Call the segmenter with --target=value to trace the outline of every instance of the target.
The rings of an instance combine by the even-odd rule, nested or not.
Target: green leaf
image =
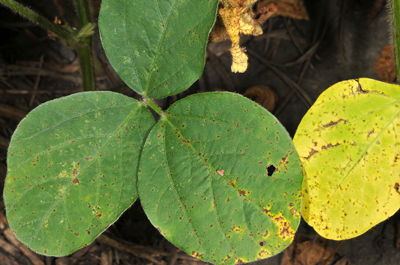
[[[19,240],[38,253],[55,256],[62,256],[70,254],[82,247],[89,244],[110,225],[137,199],[137,174],[138,162],[142,147],[149,131],[155,122],[150,112],[138,101],[113,92],[86,92],[47,102],[32,111],[23,119],[12,137],[8,153],[8,172],[5,185],[4,200],[10,227]]]
[[[237,94],[220,92],[193,95],[178,102],[169,108],[165,115],[151,131],[144,147],[139,168],[138,183],[139,195],[144,209],[151,222],[168,240],[191,255],[216,264],[231,264],[252,261],[269,257],[278,253],[284,249],[291,243],[300,219],[302,172],[300,161],[290,137],[275,117],[257,104]]]
[[[184,91],[201,76],[205,63],[205,49],[209,33],[215,21],[218,0],[153,0],[149,1],[103,0],[99,20],[99,27],[102,43],[107,56],[113,67],[125,83],[139,94],[146,95],[152,98],[163,98]]]
[[[294,142],[303,164],[306,175],[303,185],[303,205],[302,214],[304,219],[322,236],[330,239],[341,240],[355,237],[365,232],[380,222],[388,218],[398,210],[400,205],[400,143],[399,139],[400,113],[400,86],[363,78],[358,80],[351,80],[338,83],[323,92],[304,117],[301,122],[294,138]]]

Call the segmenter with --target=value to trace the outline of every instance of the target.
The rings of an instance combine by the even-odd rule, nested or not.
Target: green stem
[[[65,28],[55,24],[50,21],[49,20],[30,9],[13,0],[0,0],[0,3],[8,7],[22,16],[36,23],[40,26],[52,32],[62,39],[67,43],[71,43],[73,39],[73,34],[71,29],[71,31]]]
[[[400,83],[400,0],[392,0],[390,1],[392,20],[392,29],[393,47],[394,51],[395,63],[396,67],[397,83]]]
[[[83,86],[84,91],[95,91],[96,89],[96,83],[93,64],[92,52],[91,45],[86,43],[79,43],[77,49],[78,55],[80,62],[82,76]]]
[[[88,0],[75,0],[75,4],[79,17],[80,27],[82,28],[86,25],[90,23],[91,23],[91,15]]]
[[[161,117],[164,113],[160,107],[155,103],[154,103],[152,99],[147,97],[144,97],[144,103],[151,108],[158,114],[159,114]]]
[[[96,90],[96,83],[94,69],[92,47],[92,40],[91,36],[87,36],[79,39],[77,50],[80,61],[83,83],[83,89],[86,91],[92,91]],[[91,17],[88,0],[75,0],[75,4],[77,11],[79,19],[80,25],[80,31],[91,24]]]

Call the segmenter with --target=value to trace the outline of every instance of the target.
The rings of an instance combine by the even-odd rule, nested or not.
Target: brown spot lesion
[[[284,240],[286,240],[294,237],[295,231],[292,229],[291,224],[288,220],[285,219],[281,211],[277,214],[273,214],[269,209],[264,209],[263,212],[267,214],[271,219],[273,223],[275,223],[278,227],[279,231],[277,236],[281,237]]]
[[[71,182],[74,182],[72,183],[76,185],[80,183],[79,182],[78,178],[76,178]]]
[[[334,145],[330,143],[326,145],[321,147],[321,150],[324,150],[335,147],[341,145],[338,143],[334,144]]]
[[[348,121],[349,120],[340,119],[337,121],[332,121],[327,124],[323,125],[321,125],[325,128],[329,127],[334,126],[341,122],[344,122],[345,125]]]
[[[220,176],[224,176],[224,169],[220,169],[222,170],[217,170],[217,172]]]
[[[400,184],[396,182],[394,186],[394,188],[397,192],[398,193],[400,194],[400,189],[399,191],[400,187]]]
[[[192,251],[191,255],[194,257],[202,259],[203,257],[204,259],[204,255],[201,253],[194,251]]]
[[[232,180],[227,183],[227,184],[232,186],[232,187],[236,188],[235,184],[236,182],[236,180]]]
[[[364,90],[361,85],[359,81],[359,79],[355,79],[355,80],[358,84],[356,91],[359,93],[365,94],[370,92],[368,90]]]
[[[247,195],[247,191],[246,190],[242,190],[238,189],[239,196],[246,196]]]
[[[374,129],[372,129],[372,130],[368,132],[367,138],[369,138],[371,134],[375,133],[374,132]]]
[[[267,258],[271,256],[271,253],[264,248],[258,253],[258,255],[259,259],[263,259]]]
[[[308,156],[303,158],[307,159],[306,160],[310,159],[315,153],[318,153],[318,151],[314,149],[310,149],[312,150],[310,151]]]

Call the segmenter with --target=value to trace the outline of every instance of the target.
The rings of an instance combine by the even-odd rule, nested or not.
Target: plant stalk
[[[158,114],[161,116],[163,116],[164,113],[160,107],[155,103],[154,102],[152,99],[145,96],[143,102],[144,100],[144,103],[152,109]]]
[[[88,0],[75,0],[75,4],[76,8],[79,18],[80,25],[81,29],[86,25],[92,22],[91,16],[90,9]]]
[[[83,86],[84,91],[95,91],[96,89],[96,83],[93,64],[92,52],[91,45],[86,43],[79,43],[77,49],[78,55],[80,62],[82,78]]]
[[[92,91],[96,90],[96,83],[94,69],[92,47],[92,39],[90,35],[86,37],[80,38],[77,47],[78,54],[80,61],[81,69],[83,84],[83,89],[86,91]],[[91,23],[91,16],[90,11],[89,4],[88,0],[75,0],[75,4],[79,19],[80,25],[80,31],[86,27],[88,27]]]
[[[72,31],[60,26],[53,23],[44,17],[27,7],[22,5],[14,0],[0,0],[0,3],[6,6],[16,12],[20,15],[36,23],[40,26],[52,32],[62,39],[67,43],[71,43],[73,40],[73,35]]]
[[[396,69],[396,74],[397,78],[396,82],[400,84],[400,0],[390,0],[391,13],[392,21],[392,30],[393,46],[394,54]]]

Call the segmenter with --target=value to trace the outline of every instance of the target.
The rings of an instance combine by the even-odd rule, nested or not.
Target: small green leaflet
[[[6,212],[10,227],[19,240],[38,253],[53,256],[66,256],[89,244],[110,225],[137,199],[137,172],[139,158],[144,141],[155,122],[151,113],[137,100],[113,92],[85,92],[46,102],[33,110],[20,123],[12,138],[8,152],[8,171],[5,184],[4,197]]]
[[[177,102],[168,109],[166,113],[150,132],[143,151],[139,168],[138,187],[142,205],[151,222],[168,240],[191,255],[216,264],[231,264],[249,262],[269,257],[279,253],[291,243],[300,221],[302,170],[299,159],[290,137],[281,124],[267,111],[257,104],[237,94],[220,92],[193,95]]]

